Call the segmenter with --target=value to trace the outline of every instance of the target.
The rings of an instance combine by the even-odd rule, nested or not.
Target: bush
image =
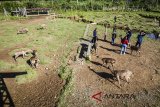
[[[115,7],[119,6],[122,7],[129,6],[133,6],[142,5],[140,6],[145,8],[143,9],[150,11],[154,10],[155,6],[151,5],[152,4],[148,5],[147,3],[147,5],[142,2],[140,3],[132,1],[132,2],[127,5],[126,5],[125,1],[117,1],[119,2],[115,1],[114,2],[107,0],[108,1],[102,0],[104,1],[100,0],[95,0],[89,1],[91,0],[85,0],[81,1],[79,0],[79,3],[77,4],[76,0],[51,0],[53,1],[49,0],[22,0],[24,1],[20,0],[22,1],[5,1],[1,2],[0,7],[1,11],[3,11],[3,7],[4,7],[8,10],[11,10],[11,6],[14,10],[15,9],[19,7],[35,8],[36,7],[47,7],[51,8],[55,10],[61,10],[59,9],[68,10],[72,9],[77,10],[86,10],[84,11],[93,10],[102,10],[104,6],[109,7]],[[156,10],[160,11],[158,9],[158,8]]]

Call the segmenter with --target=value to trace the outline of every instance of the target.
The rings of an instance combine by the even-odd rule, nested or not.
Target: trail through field
[[[1,51],[0,52],[0,59],[8,62],[13,62],[15,60],[12,58],[13,57],[8,54],[12,51],[12,50],[25,47],[26,43],[29,43],[28,42],[27,40],[27,42],[23,44],[20,44],[10,48],[5,49]]]

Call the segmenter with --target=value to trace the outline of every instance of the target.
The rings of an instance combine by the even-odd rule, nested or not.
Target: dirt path
[[[27,42],[26,43],[20,44],[10,48],[5,49],[1,51],[0,52],[0,59],[8,62],[13,62],[14,61],[12,57],[12,56],[9,55],[9,53],[15,49],[21,48],[25,47]]]
[[[110,45],[108,42],[98,41],[99,47],[98,54],[99,58],[98,58],[94,55],[92,55],[92,57],[91,62],[88,62],[83,65],[79,65],[75,64],[71,66],[74,68],[74,72],[73,76],[74,76],[73,82],[75,87],[74,88],[70,96],[66,97],[69,102],[65,105],[68,105],[70,107],[75,107],[73,106],[80,107],[123,107],[127,106],[131,107],[135,107],[140,106],[138,107],[147,106],[151,106],[156,105],[160,106],[159,99],[158,99],[154,96],[155,94],[160,96],[160,92],[156,90],[160,90],[160,57],[160,53],[158,45],[159,45],[158,41],[153,43],[154,42],[144,42],[142,48],[142,55],[139,57],[128,54],[124,55],[120,55],[120,47]],[[102,62],[101,59],[105,57],[114,58],[116,59],[115,69],[118,70],[128,69],[132,71],[133,71],[134,75],[130,80],[130,84],[125,84],[124,80],[123,82],[122,80],[122,87],[120,88],[115,80],[112,79],[112,76],[111,71],[102,66]],[[134,99],[116,99],[108,98],[104,95],[108,94],[129,94],[131,95],[133,94],[137,97]],[[101,93],[101,97],[99,96],[100,94],[95,97],[97,97],[103,101],[99,101],[90,97],[98,93]],[[127,52],[130,53],[130,51],[128,48]],[[88,68],[91,67],[92,69]]]
[[[62,80],[58,77],[57,70],[58,66],[60,66],[60,64],[57,59],[57,61],[54,61],[54,62],[56,65],[56,67],[54,68],[49,67],[49,70],[44,69],[46,68],[40,67],[37,72],[38,76],[38,78],[37,78],[33,81],[32,82],[19,85],[16,82],[14,78],[6,78],[4,79],[11,96],[16,107],[30,107],[28,106],[34,107],[32,106],[38,107],[43,106],[50,107],[54,107],[59,95],[60,91],[64,84]],[[5,56],[5,60],[10,61],[6,57],[9,57],[5,55]],[[62,54],[59,54],[59,58],[60,56]],[[5,52],[7,52],[6,50]],[[9,49],[8,50],[9,52]]]
[[[38,77],[38,79],[33,82],[27,84],[17,85],[14,79],[5,79],[6,84],[13,99],[13,101],[16,107],[35,107],[47,106],[48,107],[54,107],[56,100],[57,102],[58,93],[60,92],[62,85],[63,87],[62,81],[57,75],[55,72],[57,71],[51,71],[53,72],[48,72],[46,76],[46,74],[44,74]]]

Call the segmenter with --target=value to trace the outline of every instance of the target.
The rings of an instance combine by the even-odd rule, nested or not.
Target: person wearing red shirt
[[[123,55],[121,54],[125,54],[128,43],[128,40],[126,35],[121,41],[122,47],[121,45],[121,50],[120,54]]]

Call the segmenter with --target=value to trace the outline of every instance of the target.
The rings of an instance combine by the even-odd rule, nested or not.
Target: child
[[[128,43],[127,36],[125,36],[121,41],[122,44],[121,49],[121,53],[120,51],[121,56],[123,54],[125,54]]]

